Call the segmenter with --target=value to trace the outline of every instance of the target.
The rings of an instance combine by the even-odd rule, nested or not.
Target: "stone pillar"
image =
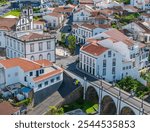
[[[117,115],[121,114],[120,113],[121,103],[121,96],[118,96],[117,101]]]
[[[84,77],[84,89],[83,96],[83,100],[85,100],[86,91],[87,87],[86,89],[87,85],[86,86],[87,82],[86,77]]]

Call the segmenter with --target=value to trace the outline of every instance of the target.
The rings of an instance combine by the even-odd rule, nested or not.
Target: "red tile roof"
[[[45,67],[52,66],[53,64],[53,63],[45,59],[41,60],[34,61],[37,63]]]
[[[50,38],[50,35],[46,34],[30,33],[28,35],[24,35],[19,38],[23,41],[30,41],[36,39]]]
[[[27,59],[21,58],[11,58],[13,59],[1,60],[0,59],[0,64],[2,64],[6,69],[9,68],[15,67],[19,66],[21,68],[26,72],[39,69],[44,66],[52,65],[50,64],[52,63],[47,60],[43,60],[35,61],[36,62]]]
[[[8,102],[4,101],[0,103],[0,115],[9,115],[13,114],[19,110],[19,108],[15,107],[14,107]]]
[[[16,24],[18,20],[17,18],[0,18],[0,29],[8,30],[12,30]]]
[[[99,56],[100,55],[109,49],[107,48],[106,48],[96,43],[92,43],[88,44],[82,47],[81,48],[82,51],[86,52],[95,56]]]
[[[62,17],[62,14],[54,12],[50,13],[49,12],[48,16],[58,17]]]
[[[64,71],[62,69],[59,69],[55,70],[46,74],[33,78],[33,79],[35,82],[39,82],[49,78],[55,75],[62,73]]]
[[[110,36],[109,38],[113,38],[112,39],[117,41],[121,41],[125,43],[129,46],[133,45],[134,44],[132,39],[130,39],[125,35],[123,33],[116,29],[113,29],[109,30],[105,32],[103,32]]]

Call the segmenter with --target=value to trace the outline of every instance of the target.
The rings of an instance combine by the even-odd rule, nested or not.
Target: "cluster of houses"
[[[150,0],[130,0],[130,4],[127,5],[113,0],[72,0],[73,4],[65,4],[61,1],[57,1],[57,6],[51,6],[55,3],[41,0],[34,1],[30,0],[31,6],[40,6],[40,10],[39,14],[34,13],[32,7],[30,6],[23,8],[19,18],[0,18],[0,48],[4,48],[6,51],[6,60],[0,60],[0,90],[4,97],[8,97],[15,96],[19,100],[30,97],[32,92],[33,94],[34,105],[38,104],[59,88],[63,80],[63,69],[55,65],[56,59],[55,53],[57,40],[56,36],[44,31],[50,30],[56,30],[63,27],[66,19],[72,19],[72,29],[69,34],[73,35],[76,39],[76,44],[80,44],[79,61],[78,68],[85,73],[92,76],[99,77],[109,82],[115,82],[127,76],[131,76],[146,85],[146,81],[140,77],[140,70],[149,66],[150,21],[150,13],[148,9],[150,9]],[[120,30],[118,29],[112,28],[112,22],[117,22],[114,16],[116,14],[123,15],[124,13],[129,14],[136,13],[140,13],[138,20],[122,26]],[[42,14],[42,20],[33,20],[34,16],[41,14]],[[10,108],[13,112],[10,114],[19,114],[18,109],[16,108]],[[18,2],[25,3],[26,0],[22,1],[12,2],[12,7]],[[5,104],[8,107],[12,107],[6,102],[1,102]]]

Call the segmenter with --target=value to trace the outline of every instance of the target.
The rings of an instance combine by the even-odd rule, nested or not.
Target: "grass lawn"
[[[70,111],[80,108],[78,109],[82,109],[86,114],[92,114],[96,113],[96,112],[98,109],[98,104],[94,104],[90,102],[82,100],[83,99],[81,99],[77,100],[77,101],[73,103],[68,105],[64,105],[63,108],[65,113],[66,112]]]
[[[3,17],[11,15],[18,17],[20,16],[20,10],[13,10],[9,12],[3,15],[5,16]]]

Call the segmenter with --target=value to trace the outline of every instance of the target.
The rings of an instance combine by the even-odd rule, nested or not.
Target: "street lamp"
[[[102,76],[98,75],[97,76],[99,82],[99,107],[98,111],[99,115],[101,111],[101,107],[102,95],[103,91],[102,80]],[[102,89],[101,91],[100,89],[101,87]]]

